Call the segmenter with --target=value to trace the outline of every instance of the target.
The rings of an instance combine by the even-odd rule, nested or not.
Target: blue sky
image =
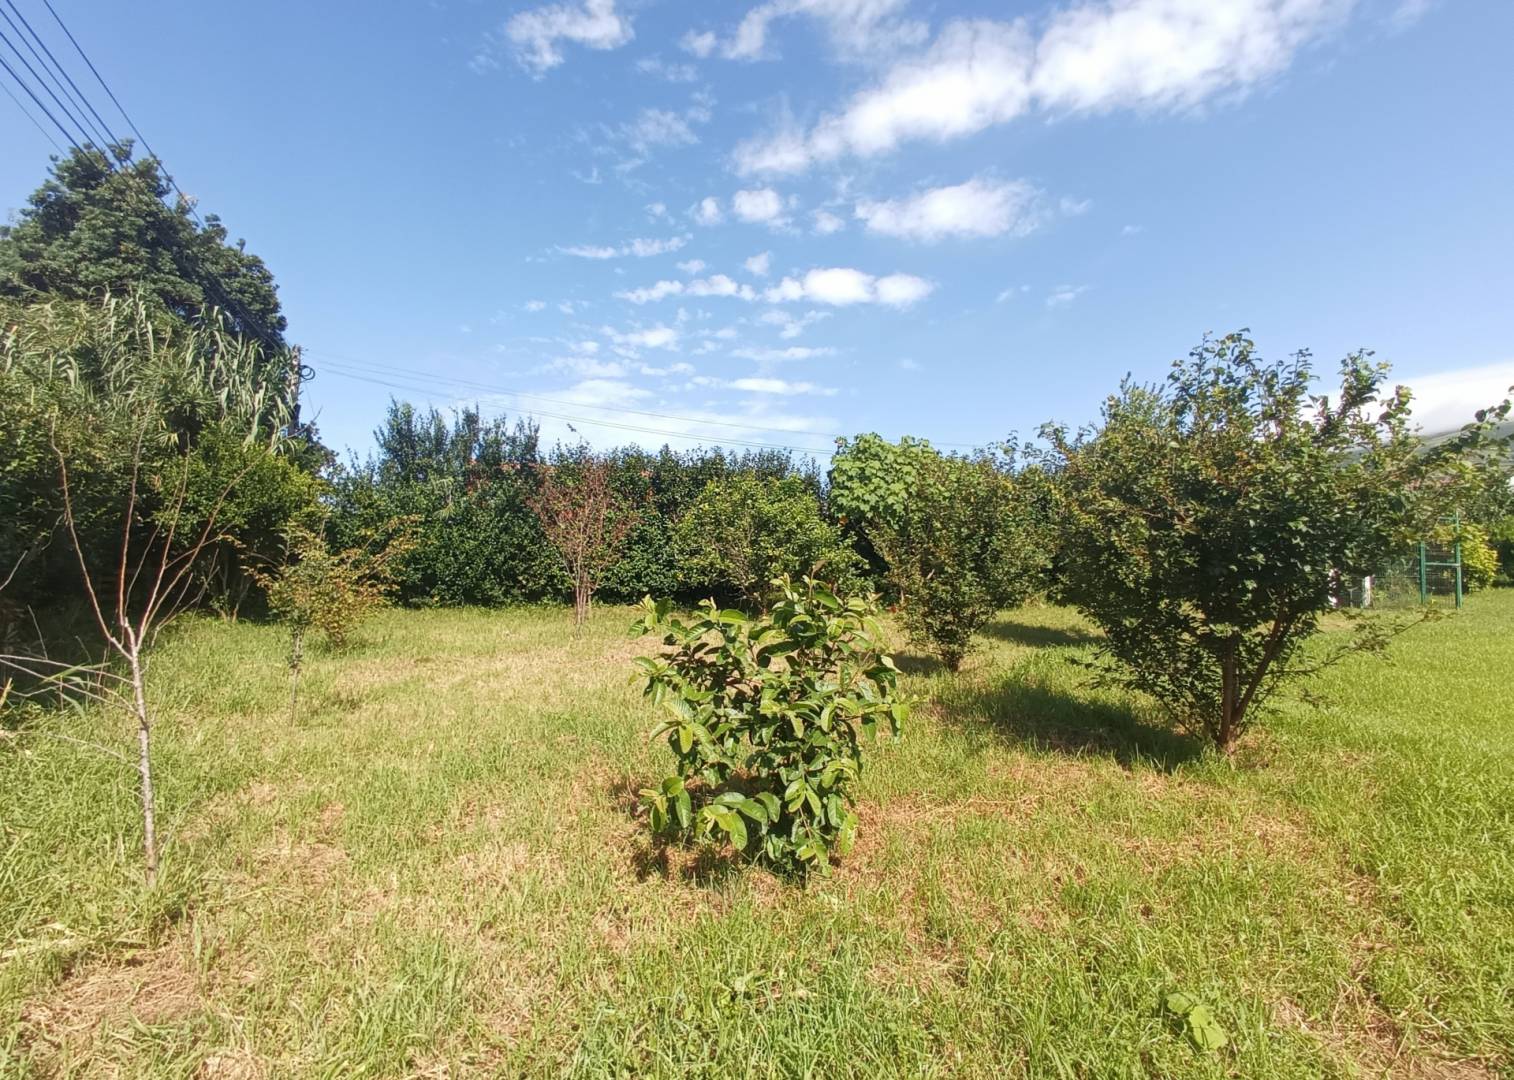
[[[668,0],[436,1],[426,4],[54,0],[177,181],[264,257],[278,279],[291,332],[318,373],[305,398],[329,443],[365,451],[389,396],[539,416],[549,437],[578,432],[595,443],[730,441],[830,449],[832,433],[918,434],[944,444],[980,444],[1049,420],[1086,422],[1125,373],[1155,380],[1205,332],[1248,326],[1269,355],[1309,346],[1326,373],[1349,348],[1370,346],[1419,392],[1427,428],[1449,426],[1514,382],[1514,63],[1514,5],[1500,0],[1072,0],[1054,4],[815,0],[693,4]],[[0,101],[0,204],[13,211],[41,178],[51,147],[7,101]],[[50,24],[37,0],[17,0],[40,29]]]

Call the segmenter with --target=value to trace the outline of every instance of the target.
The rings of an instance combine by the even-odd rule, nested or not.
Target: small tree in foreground
[[[670,602],[646,599],[632,635],[662,634],[664,654],[636,660],[648,697],[670,714],[652,735],[665,738],[676,759],[676,771],[655,788],[643,790],[654,833],[725,839],[736,849],[786,871],[827,870],[831,853],[846,854],[855,836],[854,790],[863,767],[861,736],[873,736],[880,722],[897,736],[909,710],[897,691],[897,676],[871,599],[843,599],[807,577],[799,587],[781,578],[778,599],[767,614],[756,618],[706,602],[690,621],[670,614]]]
[[[1005,464],[985,454],[973,458],[949,457],[932,453],[918,456],[912,489],[899,512],[866,526],[867,534],[887,564],[889,577],[900,592],[903,622],[913,642],[934,652],[950,671],[958,671],[976,636],[998,610],[1028,601],[1041,587],[1049,560],[1044,528],[1039,525],[1030,502]]]
[[[272,574],[263,575],[261,581],[266,589],[270,611],[290,630],[290,648],[288,663],[291,677],[290,720],[295,720],[299,682],[307,633],[313,630],[321,632],[332,649],[345,649],[354,628],[386,603],[395,583],[391,565],[411,547],[403,533],[376,553],[360,547],[333,553],[319,535],[302,529],[291,535],[288,561]]]
[[[1178,722],[1230,753],[1256,713],[1282,682],[1355,650],[1381,647],[1389,637],[1387,624],[1364,616],[1347,645],[1303,663],[1301,649],[1332,605],[1332,574],[1364,576],[1423,534],[1454,498],[1467,469],[1465,452],[1484,437],[1479,427],[1427,451],[1410,432],[1408,389],[1381,394],[1387,369],[1359,351],[1342,361],[1340,397],[1312,396],[1307,352],[1277,365],[1262,362],[1249,339],[1239,333],[1204,342],[1155,389],[1126,384],[1105,405],[1102,425],[1072,438],[1064,428],[1042,429],[1054,449],[1064,595],[1105,631],[1106,677],[1152,695]]]
[[[575,626],[582,626],[589,614],[592,598],[605,571],[617,560],[624,537],[635,522],[636,515],[613,489],[608,462],[588,456],[572,464],[545,467],[540,491],[527,501],[550,541],[556,549],[574,586]]]

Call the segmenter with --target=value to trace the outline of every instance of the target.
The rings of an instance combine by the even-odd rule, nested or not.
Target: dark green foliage
[[[1466,471],[1462,455],[1477,433],[1425,452],[1410,432],[1408,391],[1383,392],[1387,368],[1356,352],[1342,361],[1340,397],[1312,396],[1307,352],[1279,364],[1264,363],[1242,333],[1204,342],[1157,388],[1128,384],[1105,404],[1102,426],[1073,438],[1062,428],[1043,429],[1055,448],[1064,594],[1105,631],[1106,676],[1152,695],[1178,722],[1231,751],[1255,712],[1285,679],[1310,668],[1300,651],[1332,604],[1334,576],[1362,577],[1417,539],[1455,500]],[[1381,624],[1364,620],[1359,648],[1383,643]]]
[[[399,518],[416,519],[415,545],[397,568],[400,599],[408,603],[492,605],[565,599],[573,595],[573,584],[530,507],[547,468],[572,467],[583,457],[582,447],[541,448],[535,427],[527,422],[483,421],[476,410],[465,410],[450,421],[435,409],[421,413],[408,404],[392,403],[384,424],[375,433],[378,450],[370,459],[335,471],[331,528],[334,543],[349,547],[359,532],[381,530],[384,523]],[[622,602],[648,595],[686,595],[709,584],[688,585],[680,578],[673,540],[677,523],[710,482],[740,475],[782,480],[809,503],[811,516],[819,518],[818,473],[799,471],[788,455],[764,451],[735,456],[717,448],[680,453],[665,448],[655,453],[623,447],[603,455],[612,488],[626,506],[636,508],[636,524],[620,546],[621,558],[608,568],[596,596]]]
[[[395,520],[415,520],[414,545],[395,566],[399,599],[411,603],[495,605],[558,595],[566,589],[566,578],[525,499],[534,492],[534,468],[540,460],[536,429],[522,422],[509,427],[503,419],[485,422],[475,410],[464,411],[450,423],[435,409],[420,414],[408,404],[392,403],[383,425],[375,433],[378,455],[337,472],[333,486],[332,543],[339,549],[362,546],[364,536],[379,535]]]
[[[1514,515],[1500,520],[1489,531],[1489,541],[1495,553],[1497,564],[1494,583],[1507,586],[1514,585]]]
[[[759,618],[704,602],[697,617],[687,620],[671,614],[671,602],[647,600],[632,634],[662,634],[664,654],[637,660],[647,696],[670,713],[652,737],[665,737],[677,761],[676,771],[655,788],[643,790],[655,834],[724,840],[737,850],[786,871],[828,870],[830,855],[849,851],[857,828],[854,791],[863,767],[861,737],[873,737],[880,722],[897,736],[909,710],[897,691],[897,671],[887,653],[874,601],[860,598],[843,599],[808,577],[799,588],[783,578],[771,610]]]
[[[846,588],[858,577],[859,561],[836,527],[826,520],[811,489],[801,477],[764,477],[751,473],[741,473],[709,482],[673,530],[682,586],[691,592],[735,597],[749,603],[757,603],[773,578],[822,572]]]
[[[220,308],[232,333],[261,341],[268,364],[287,363],[282,334],[285,327],[271,273],[258,257],[247,252],[241,242],[229,244],[227,231],[214,214],[205,215],[203,229],[182,201],[164,202],[172,193],[155,158],[132,159],[130,142],[109,149],[113,170],[100,150],[75,151],[54,163],[51,176],[29,199],[15,226],[0,227],[0,295],[31,301],[53,298],[98,301],[103,295],[139,292],[158,310],[186,324],[204,317],[210,308]]]
[[[998,610],[1023,603],[1043,589],[1051,540],[1027,491],[1018,486],[1009,461],[984,454],[973,458],[947,457],[931,452],[916,456],[910,492],[901,507],[867,526],[867,533],[887,564],[889,577],[901,595],[903,621],[913,641],[935,653],[950,670],[958,670],[977,633]]]
[[[131,502],[136,551],[148,550],[147,534],[165,527],[165,508],[177,518],[181,542],[214,518],[215,535],[195,571],[210,599],[233,607],[246,588],[248,567],[277,554],[283,529],[313,509],[317,484],[295,464],[285,433],[295,406],[284,363],[268,364],[261,349],[214,325],[188,328],[157,314],[141,297],[117,297],[102,303],[63,301],[27,305],[0,299],[0,517],[0,578],[21,566],[6,595],[15,607],[55,608],[63,598],[80,597],[79,564],[64,532],[60,454],[69,466],[76,530],[85,563],[98,582],[113,582],[118,573],[123,515]],[[136,499],[128,499],[137,472]]]

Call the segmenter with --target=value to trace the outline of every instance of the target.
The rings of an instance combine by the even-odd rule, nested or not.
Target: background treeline
[[[736,589],[722,579],[696,529],[677,529],[710,486],[751,496],[746,513],[791,518],[790,523],[824,535],[792,536],[795,554],[801,557],[838,541],[823,529],[823,476],[814,462],[767,450],[732,453],[717,448],[682,451],[621,447],[595,454],[583,445],[543,445],[537,427],[527,419],[485,419],[469,408],[451,416],[395,402],[375,434],[376,450],[367,458],[331,467],[324,498],[331,541],[345,548],[405,527],[415,544],[396,569],[397,598],[406,603],[489,605],[567,599],[573,586],[530,503],[539,494],[547,468],[575,470],[590,460],[602,461],[619,502],[634,512],[634,520],[598,589],[600,598],[615,601]]]
[[[943,455],[921,440],[862,436],[839,445],[829,469],[780,451],[685,450],[546,445],[529,419],[486,418],[473,409],[450,415],[392,402],[367,457],[341,462],[298,415],[301,386],[310,373],[282,338],[284,323],[271,274],[210,215],[202,225],[170,192],[157,163],[122,145],[61,158],[13,225],[0,229],[0,598],[0,631],[15,641],[74,603],[81,569],[117,577],[123,535],[138,552],[208,532],[195,557],[194,603],[231,615],[263,610],[268,574],[319,542],[332,554],[388,551],[386,588],[405,605],[488,605],[567,600],[578,586],[542,522],[543,491],[550,476],[571,499],[575,478],[602,472],[617,522],[612,550],[597,553],[592,591],[602,600],[631,601],[647,595],[756,605],[774,576],[814,571],[846,588],[876,588],[897,602],[953,663],[986,610],[1039,593],[1061,595],[1069,549],[1053,514],[1066,463],[1057,453],[1028,458],[1007,444],[972,455]],[[1459,506],[1477,585],[1514,566],[1514,515],[1506,467],[1499,467]],[[71,472],[76,544],[64,535],[63,471]]]

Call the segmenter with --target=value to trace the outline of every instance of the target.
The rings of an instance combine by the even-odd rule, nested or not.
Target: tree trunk
[[[138,728],[138,763],[144,835],[145,877],[146,885],[150,888],[156,885],[158,865],[155,829],[155,808],[150,747],[151,730],[145,695],[144,679],[138,650],[134,647],[128,654],[133,696],[133,707]]]
[[[581,581],[575,585],[575,628],[581,628],[587,619],[589,606],[589,595],[587,589]]]
[[[291,726],[297,721],[297,694],[302,665],[303,643],[303,629],[292,630],[290,668],[291,676],[290,715]]]
[[[1222,660],[1222,678],[1221,713],[1218,730],[1214,733],[1217,748],[1228,755],[1232,753],[1239,731],[1239,719],[1237,715],[1238,695],[1238,682],[1236,674],[1235,646],[1231,644]]]

